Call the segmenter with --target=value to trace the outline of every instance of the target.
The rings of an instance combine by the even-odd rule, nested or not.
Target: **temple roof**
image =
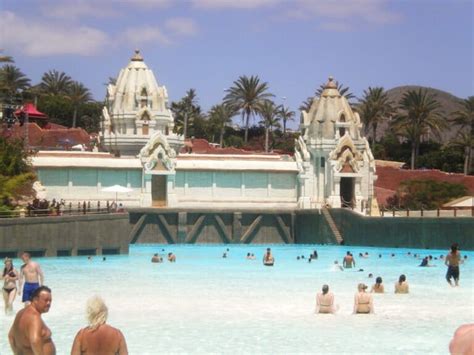
[[[47,115],[41,112],[39,112],[33,103],[26,103],[23,107],[19,109],[14,112],[15,115],[18,116],[22,113],[28,114],[29,119],[30,118],[34,118],[47,119]]]

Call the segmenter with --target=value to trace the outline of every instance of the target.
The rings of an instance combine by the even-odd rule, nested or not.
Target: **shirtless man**
[[[459,265],[461,260],[461,256],[458,249],[458,245],[459,244],[455,243],[453,244],[452,244],[450,253],[446,256],[445,261],[445,265],[448,266],[447,274],[446,275],[446,279],[451,286],[453,286],[450,278],[454,278],[455,283],[455,287],[459,285]]]
[[[28,306],[18,312],[8,335],[9,339],[10,345],[15,355],[28,355],[33,354],[56,355],[56,349],[51,337],[51,332],[42,319],[41,314],[48,312],[50,308],[52,300],[51,291],[47,286],[41,286],[32,293],[31,302]]]
[[[361,282],[358,286],[358,291],[355,295],[354,300],[354,307],[353,314],[365,314],[374,313],[374,308],[372,295],[366,292],[367,286]]]
[[[35,289],[39,287],[44,284],[44,276],[40,266],[38,263],[31,261],[31,257],[29,253],[23,251],[21,258],[25,264],[21,268],[20,272],[19,285],[19,296],[23,292],[22,300],[25,304],[25,308],[30,302],[30,298]]]
[[[74,340],[71,352],[71,355],[91,355],[102,354],[127,355],[128,351],[125,339],[121,331],[107,324],[106,323],[108,315],[108,309],[104,302],[101,298],[96,296],[90,299],[87,304],[87,316],[89,325],[78,332]]]
[[[409,285],[407,281],[406,282],[406,277],[403,273],[399,278],[399,281],[395,283],[395,293],[402,294],[408,294],[409,292]]]
[[[355,267],[355,261],[351,253],[348,251],[346,254],[346,255],[343,260],[343,267],[346,268],[350,268]]]
[[[271,249],[269,248],[267,248],[266,253],[264,255],[263,260],[263,264],[266,266],[273,266],[274,264],[274,258],[271,252]]]

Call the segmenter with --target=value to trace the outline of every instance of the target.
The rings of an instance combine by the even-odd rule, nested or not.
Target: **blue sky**
[[[0,5],[0,46],[5,54],[12,55],[18,67],[37,84],[45,71],[57,68],[91,89],[95,99],[102,100],[105,95],[105,83],[127,64],[135,48],[139,48],[147,64],[154,72],[160,85],[166,85],[171,100],[177,100],[190,88],[196,88],[200,104],[205,110],[220,102],[226,89],[241,75],[255,74],[268,83],[277,103],[284,103],[296,112],[300,103],[331,75],[348,87],[357,97],[370,86],[382,86],[387,89],[400,85],[413,84],[434,87],[464,98],[473,94],[473,4],[470,0],[191,0],[1,0]]]

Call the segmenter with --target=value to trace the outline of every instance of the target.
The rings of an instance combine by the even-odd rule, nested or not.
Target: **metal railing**
[[[91,203],[91,201],[83,201],[76,204],[71,202],[45,208],[34,208],[34,207],[18,209],[9,211],[0,211],[0,218],[17,218],[40,217],[68,216],[81,215],[106,214],[115,213],[125,213],[125,209],[116,205],[115,202],[110,203],[109,201],[98,201],[95,203]]]
[[[383,205],[380,209],[381,215],[383,217],[474,217],[474,206],[462,207],[450,207],[438,208],[434,210],[429,210],[422,208],[418,210],[414,210],[398,208],[395,207],[387,208],[386,209]]]

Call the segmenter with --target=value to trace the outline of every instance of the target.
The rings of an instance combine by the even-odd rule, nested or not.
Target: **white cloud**
[[[155,42],[166,45],[171,44],[171,41],[167,35],[165,35],[161,29],[155,26],[143,26],[139,27],[135,27],[126,29],[118,39],[120,42],[125,41],[131,44],[136,46],[141,45],[146,43]]]
[[[228,8],[241,9],[255,9],[261,7],[269,7],[277,4],[282,2],[282,0],[192,0],[193,6],[199,8],[222,9]]]
[[[107,46],[109,39],[107,34],[95,28],[84,26],[70,26],[55,24],[50,21],[45,22],[26,19],[8,11],[4,11],[0,13],[2,20],[0,27],[0,32],[2,33],[0,46],[3,48],[13,48],[27,55],[34,56],[47,56],[61,54],[88,55],[92,55]]]
[[[189,18],[179,17],[177,18],[173,18],[169,19],[165,22],[165,26],[170,33],[180,36],[195,36],[198,32],[198,27],[194,20]]]

